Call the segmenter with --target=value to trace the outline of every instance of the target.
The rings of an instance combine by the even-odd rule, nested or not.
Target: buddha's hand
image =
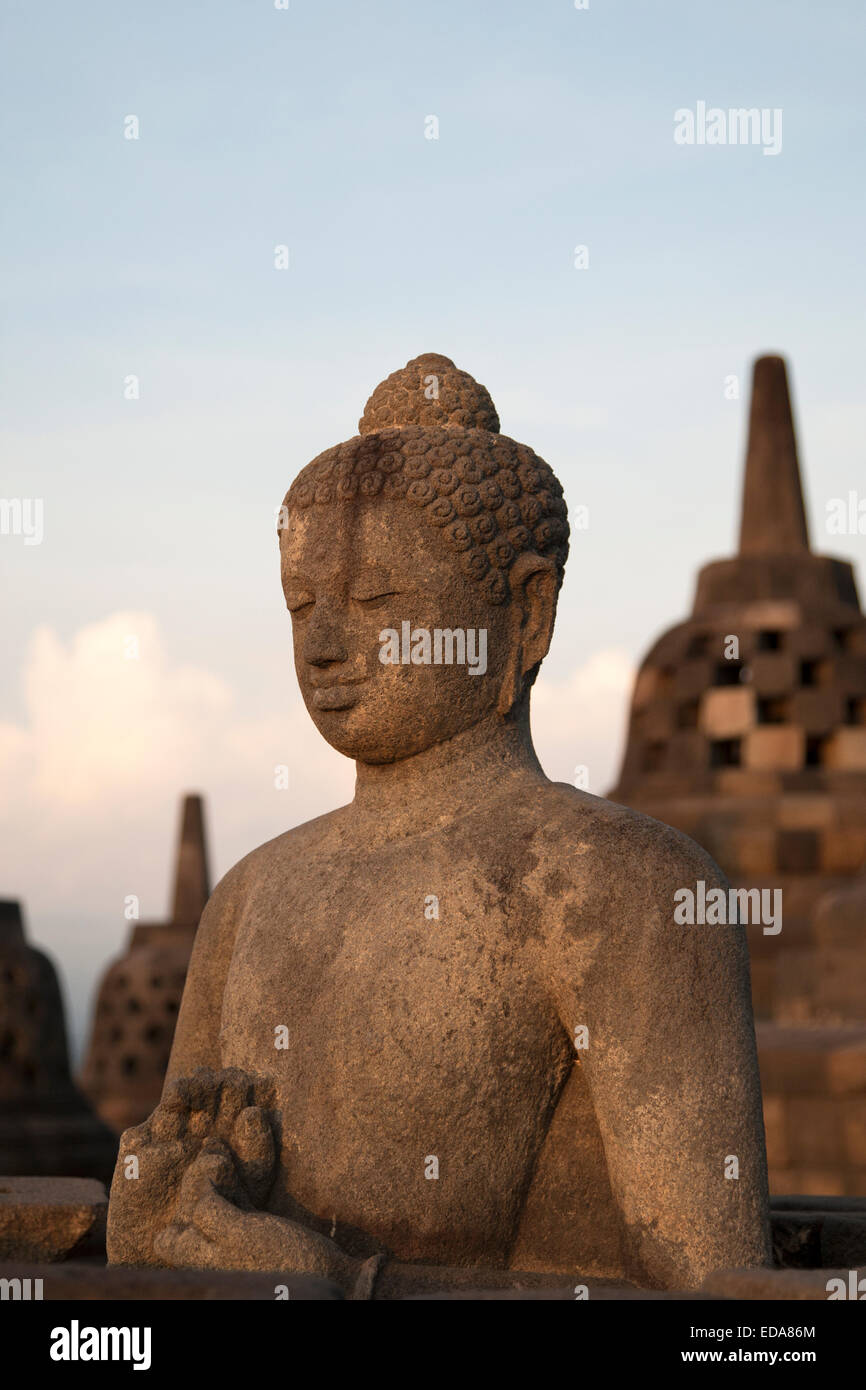
[[[251,1209],[240,1163],[227,1144],[217,1137],[206,1141],[200,1154],[183,1176],[173,1223],[162,1230],[155,1239],[154,1250],[161,1263],[175,1267],[314,1273],[336,1282],[351,1299],[369,1299],[382,1256],[364,1260],[350,1257],[331,1240],[290,1219]]]
[[[160,1103],[146,1122],[123,1133],[111,1191],[108,1221],[107,1244],[109,1261],[116,1264],[157,1265],[174,1263],[155,1249],[157,1236],[175,1220],[183,1178],[207,1145],[219,1141],[232,1156],[238,1196],[249,1207],[263,1206],[275,1173],[276,1148],[272,1126],[274,1099],[271,1083],[233,1068],[215,1072],[202,1067],[189,1078],[178,1079],[167,1086]]]

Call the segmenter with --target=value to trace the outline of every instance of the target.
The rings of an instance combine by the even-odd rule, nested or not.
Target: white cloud
[[[156,619],[150,613],[118,613],[80,629],[66,645],[50,627],[38,628],[31,640],[24,669],[25,725],[0,724],[0,767],[4,775],[0,815],[13,835],[16,823],[38,817],[39,841],[61,834],[77,840],[75,858],[96,829],[105,833],[118,815],[140,831],[154,813],[164,822],[183,788],[230,789],[235,793],[224,809],[237,825],[252,813],[238,810],[234,800],[242,787],[248,788],[251,804],[273,790],[273,766],[280,761],[291,766],[293,812],[319,814],[330,793],[343,796],[351,786],[351,769],[319,739],[309,739],[310,725],[300,703],[264,719],[246,720],[238,713],[233,692],[223,679],[200,667],[170,663]]]
[[[561,683],[547,680],[542,669],[532,696],[532,719],[533,737],[540,760],[548,776],[557,781],[575,782],[575,768],[582,765],[588,769],[588,790],[597,795],[604,795],[616,781],[626,724],[628,703],[635,672],[631,659],[623,649],[612,648],[598,651]]]

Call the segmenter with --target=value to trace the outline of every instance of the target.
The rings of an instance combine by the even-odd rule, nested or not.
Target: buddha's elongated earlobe
[[[541,663],[549,648],[556,612],[557,582],[556,568],[552,560],[530,553],[522,553],[515,561],[508,574],[511,591],[508,637],[509,649],[497,703],[497,713],[507,715],[521,695],[527,675]]]

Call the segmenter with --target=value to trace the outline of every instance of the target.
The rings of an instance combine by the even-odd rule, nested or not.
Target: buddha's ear
[[[509,634],[509,653],[497,707],[500,714],[507,714],[521,694],[525,676],[543,660],[549,648],[555,619],[557,592],[556,568],[554,561],[526,551],[518,556],[508,573],[511,591]]]

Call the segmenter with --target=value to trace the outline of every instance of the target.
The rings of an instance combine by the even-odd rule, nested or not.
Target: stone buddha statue
[[[527,447],[503,436],[490,394],[447,358],[428,353],[386,379],[369,398],[358,436],[319,455],[294,480],[279,515],[282,585],[291,615],[296,673],[309,716],[328,743],[357,763],[355,800],[260,846],[229,871],[211,897],[198,929],[162,1100],[148,1121],[123,1135],[111,1196],[108,1255],[114,1263],[304,1271],[333,1277],[351,1297],[397,1297],[406,1287],[502,1286],[531,1274],[623,1280],[645,1287],[694,1288],[715,1268],[769,1262],[766,1167],[745,938],[740,925],[688,926],[675,921],[675,894],[698,883],[727,890],[721,871],[693,841],[657,821],[545,777],[530,739],[530,690],[549,646],[568,547],[567,511],[553,470]]]

